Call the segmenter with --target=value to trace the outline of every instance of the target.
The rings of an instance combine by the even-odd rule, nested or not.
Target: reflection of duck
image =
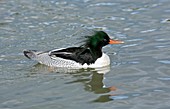
[[[123,43],[123,41],[115,40],[110,39],[108,35],[105,32],[101,31],[94,31],[92,35],[88,36],[85,36],[85,43],[82,45],[78,47],[73,47],[61,49],[57,49],[44,52],[40,52],[33,50],[25,50],[24,53],[25,56],[30,59],[35,60],[42,64],[55,67],[63,67],[80,68],[95,68],[100,67],[107,66],[110,64],[110,60],[108,56],[104,53],[102,53],[102,47],[109,44],[118,44]]]
[[[104,82],[103,84],[104,74],[100,74],[96,72],[94,72],[92,76],[92,77],[91,81],[86,84],[86,88],[85,89],[89,91],[92,91],[97,94],[102,94],[100,97],[93,101],[96,102],[107,102],[112,100],[114,100],[110,98],[111,95],[110,94],[106,94],[106,95],[103,93],[108,93],[112,91],[115,91],[116,89],[116,87],[114,86],[109,87],[105,87]]]
[[[84,87],[84,90],[89,92],[93,92],[93,93],[101,95],[98,97],[100,98],[95,99],[94,102],[107,102],[112,100],[114,100],[109,97],[111,96],[109,92],[114,91],[117,89],[113,86],[109,87],[105,87],[104,82],[103,84],[104,75],[110,71],[110,66],[108,66],[100,68],[96,68],[80,69],[61,68],[53,68],[40,64],[36,64],[31,71],[36,72],[45,73],[49,72],[54,73],[60,73],[65,75],[65,74],[73,77],[71,81],[64,83],[66,84],[83,83]]]
[[[116,89],[116,87],[114,86],[109,87],[105,87],[104,82],[103,84],[104,75],[110,71],[110,66],[105,67],[93,69],[80,69],[75,73],[72,72],[71,74],[75,77],[76,77],[76,80],[75,80],[68,82],[67,83],[67,84],[71,84],[75,83],[80,82],[84,84],[85,88],[84,88],[86,91],[93,92],[96,94],[101,94],[101,96],[95,100],[93,101],[96,102],[107,102],[112,100],[114,100],[110,98],[111,94],[110,96],[109,92],[117,90]],[[91,77],[90,79],[88,78]],[[75,70],[73,70],[75,71],[77,70]]]

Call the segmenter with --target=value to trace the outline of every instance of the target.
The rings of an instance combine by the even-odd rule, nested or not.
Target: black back
[[[68,48],[55,51],[50,52],[50,54],[48,55],[53,56],[59,57],[65,59],[73,60],[83,65],[83,64],[87,63],[88,65],[94,63],[100,56],[98,57],[94,56],[94,55],[90,49],[82,47],[72,47]]]

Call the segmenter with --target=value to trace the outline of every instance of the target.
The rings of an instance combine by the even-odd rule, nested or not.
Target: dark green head
[[[94,35],[93,33],[93,35],[88,37],[86,44],[86,48],[87,47],[95,49],[100,49],[104,46],[110,44],[118,44],[123,43],[123,41],[115,40],[110,39],[108,35],[106,35],[108,34],[103,31],[96,31]]]
[[[88,40],[88,44],[90,48],[101,48],[106,45],[109,44],[109,40],[110,40],[109,36],[103,31],[96,31],[94,35],[91,36]]]

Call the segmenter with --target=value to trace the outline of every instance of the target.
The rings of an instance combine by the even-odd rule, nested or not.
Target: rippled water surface
[[[170,0],[104,0],[0,0],[0,109],[84,109],[90,109],[92,108],[99,109],[169,109],[170,107]],[[125,44],[108,46],[103,49],[111,58],[111,65],[112,66],[100,69],[81,69],[77,70],[65,69],[51,69],[46,66],[41,65],[24,57],[22,51],[26,49],[48,50],[50,49],[70,46],[74,46],[75,40],[73,37],[75,32],[81,28],[90,29],[97,29],[106,31],[110,36],[125,41]]]

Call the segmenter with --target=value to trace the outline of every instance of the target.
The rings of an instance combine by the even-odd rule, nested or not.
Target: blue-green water
[[[169,109],[170,107],[170,0],[145,0],[141,1],[137,0],[62,0],[1,0],[0,3],[0,109],[81,109],[88,109],[92,108],[99,109]],[[48,50],[50,49],[70,46],[74,46],[76,41],[71,35],[81,28],[90,29],[98,29],[106,31],[110,36],[125,41],[125,44],[121,45],[111,45],[104,48],[103,51],[107,53],[111,59],[111,66],[101,69],[81,69],[77,70],[65,69],[51,69],[46,66],[40,65],[33,61],[29,60],[23,56],[22,51],[26,49]]]

